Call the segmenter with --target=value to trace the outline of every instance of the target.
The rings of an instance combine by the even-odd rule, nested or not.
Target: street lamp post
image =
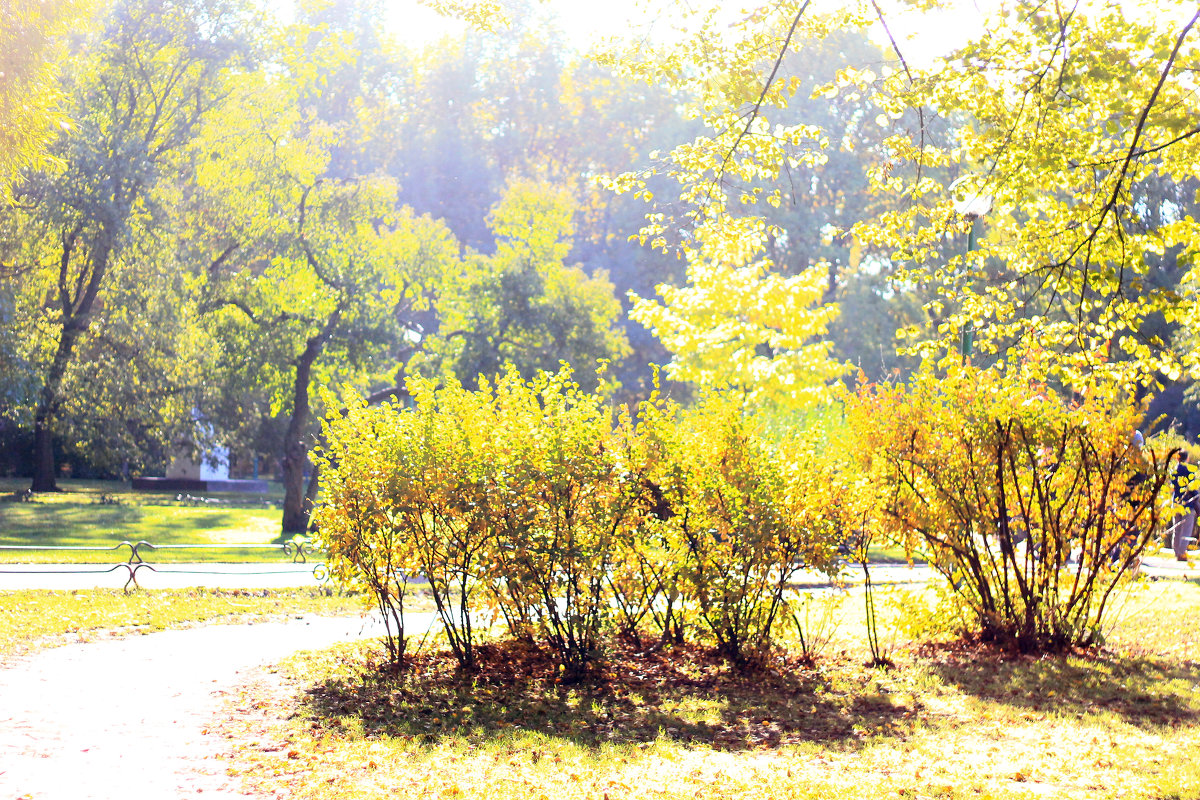
[[[975,333],[972,321],[968,319],[963,323],[961,331],[960,348],[961,363],[965,366],[970,357],[973,346]],[[967,251],[968,255],[976,249],[976,222],[979,217],[968,217],[970,224],[968,235]]]
[[[989,195],[975,194],[960,200],[955,201],[954,208],[969,224],[967,247],[966,252],[969,259],[969,254],[976,250],[977,244],[977,222],[993,208],[993,198]],[[968,320],[962,324],[960,343],[960,351],[961,361],[963,365],[967,363],[972,352],[975,336],[975,330],[972,322]],[[949,186],[951,193],[965,178],[961,178]]]

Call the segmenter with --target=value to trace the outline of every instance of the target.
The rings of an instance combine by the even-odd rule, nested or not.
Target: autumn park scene
[[[612,0],[4,0],[0,7],[0,798],[501,798],[583,800],[1200,798],[1200,472],[1200,9],[1182,0]]]

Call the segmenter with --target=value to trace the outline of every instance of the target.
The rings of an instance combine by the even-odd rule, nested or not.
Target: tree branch
[[[1107,217],[1116,207],[1119,201],[1122,189],[1126,187],[1126,182],[1131,165],[1139,153],[1138,144],[1144,131],[1147,120],[1169,75],[1186,37],[1200,19],[1200,9],[1184,27],[1179,35],[1149,99],[1142,109],[1130,143],[1117,174],[1117,178],[1110,197],[1100,209],[1091,231],[1083,240],[1078,243],[1066,257],[1058,262],[1058,266],[1064,266],[1070,262],[1082,251],[1086,249],[1088,253],[1084,266],[1085,272],[1085,283],[1081,290],[1081,295],[1086,292],[1086,280],[1091,250]]]
[[[892,49],[899,60],[911,86],[914,81],[914,76],[888,25],[882,10],[879,6],[877,0],[870,0],[876,15],[888,38]],[[919,132],[919,151],[923,156],[926,143],[926,124],[923,104],[917,107]],[[923,171],[923,160],[917,162],[917,170],[913,187],[919,187]]]
[[[207,271],[210,277],[214,275],[236,250],[241,246],[241,242],[234,242],[219,254],[210,264]]]
[[[751,107],[746,123],[732,145],[727,149],[721,164],[714,177],[707,196],[711,198],[713,188],[721,182],[728,166],[735,154],[740,144],[747,135],[760,112],[764,101],[775,79],[790,46],[791,41],[802,18],[810,4],[812,0],[806,0],[795,16],[782,45],[774,61],[771,72],[766,81],[758,99]]]

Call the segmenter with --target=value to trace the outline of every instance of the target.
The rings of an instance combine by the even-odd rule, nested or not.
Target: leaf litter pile
[[[1186,797],[1200,782],[1200,769],[1174,754],[1200,747],[1199,704],[1189,698],[1195,665],[1154,666],[1146,678],[1136,665],[1122,658],[1006,659],[965,646],[926,651],[888,672],[869,670],[845,654],[814,669],[782,659],[751,675],[731,671],[704,647],[682,647],[655,653],[630,649],[612,653],[605,671],[585,684],[564,685],[551,662],[529,647],[513,643],[484,647],[477,675],[458,675],[448,655],[418,655],[403,676],[378,667],[377,656],[360,644],[298,658],[284,667],[294,682],[271,701],[252,699],[264,712],[258,724],[225,733],[241,745],[234,769],[253,791],[294,798],[471,797],[621,798],[1018,797]]]
[[[513,728],[550,737],[564,737],[584,748],[608,743],[640,744],[663,738],[729,751],[768,748],[810,740],[834,740],[870,732],[894,731],[911,724],[915,710],[894,694],[866,696],[833,686],[822,672],[782,657],[761,669],[742,675],[730,670],[710,648],[683,645],[660,651],[624,647],[610,652],[603,670],[588,681],[574,685],[563,682],[554,663],[540,650],[517,641],[484,645],[479,652],[480,669],[473,675],[460,675],[448,654],[421,655],[411,661],[403,677],[370,667],[361,676],[336,676],[309,689],[307,704],[317,720],[333,729],[351,725],[366,735],[415,738],[430,743],[445,736],[484,741]]]
[[[1195,586],[1156,590],[1114,636],[1112,649],[1048,657],[1017,656],[962,642],[915,646],[893,652],[893,670],[865,668],[866,650],[848,639],[813,667],[782,654],[752,672],[738,673],[701,645],[652,650],[614,644],[602,669],[581,683],[568,684],[543,652],[515,641],[482,645],[477,673],[463,676],[446,653],[418,653],[400,675],[382,665],[377,645],[362,642],[298,656],[280,666],[280,691],[252,694],[241,703],[262,713],[224,726],[237,751],[232,768],[248,789],[267,796],[332,799],[401,797],[607,800],[886,798],[1188,798],[1200,796],[1200,762],[1185,755],[1200,749],[1200,606]]]

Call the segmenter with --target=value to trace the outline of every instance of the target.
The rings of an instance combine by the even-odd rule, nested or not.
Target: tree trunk
[[[307,340],[305,349],[296,360],[293,409],[286,434],[282,467],[285,492],[283,512],[282,531],[284,535],[304,534],[307,530],[311,507],[306,501],[304,474],[309,465],[307,433],[311,415],[309,392],[312,366],[339,323],[343,308],[340,304],[333,312],[320,332]]]
[[[306,349],[298,361],[294,389],[294,404],[286,435],[282,467],[285,492],[283,511],[282,532],[286,535],[304,534],[307,530],[309,511],[305,503],[304,473],[309,464],[308,455],[307,430],[311,413],[309,399],[309,384],[311,380],[311,368],[319,349],[311,338]]]
[[[66,319],[54,357],[41,388],[35,414],[34,427],[33,478],[30,489],[34,492],[58,492],[53,446],[53,417],[60,400],[63,380],[79,337],[87,329],[94,295],[85,295],[77,310]]]
[[[306,519],[306,524],[310,523],[311,517],[320,488],[320,467],[316,464],[312,464],[309,478],[303,499],[303,507]],[[369,395],[366,400],[367,405],[376,405],[386,400],[403,396],[407,396],[407,391],[400,386],[393,386]],[[322,448],[326,445],[323,436],[318,438],[318,448]],[[341,415],[345,416],[349,413],[349,409],[344,407],[340,411]],[[285,499],[285,516],[287,504]]]
[[[80,337],[90,328],[92,311],[102,283],[107,273],[109,261],[131,206],[131,199],[127,202],[120,191],[114,191],[114,204],[123,214],[103,225],[92,241],[92,247],[82,249],[87,255],[81,264],[76,258],[79,253],[79,239],[84,223],[78,223],[74,229],[62,235],[58,280],[58,301],[61,312],[61,334],[58,345],[39,394],[38,404],[35,412],[34,473],[31,490],[35,492],[57,491],[53,450],[53,419],[61,397],[63,381]],[[71,271],[74,264],[78,264],[79,272],[73,276]]]
[[[55,466],[53,452],[52,432],[48,423],[39,410],[39,415],[35,421],[34,436],[34,471],[32,483],[30,489],[34,492],[54,492],[58,490],[55,478]]]

